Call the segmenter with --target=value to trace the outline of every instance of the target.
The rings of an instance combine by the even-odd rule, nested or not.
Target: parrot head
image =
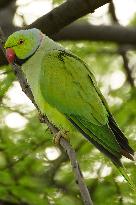
[[[22,30],[18,31],[10,35],[7,40],[5,44],[6,53],[6,57],[9,63],[13,63],[16,59],[23,60],[27,59],[28,58],[35,53],[35,51],[39,48],[41,41],[43,37],[43,35],[41,31],[35,28],[31,29],[25,30]]]

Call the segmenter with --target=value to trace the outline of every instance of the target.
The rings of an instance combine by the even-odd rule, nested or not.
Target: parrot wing
[[[50,103],[60,111],[66,114],[74,114],[79,115],[79,114],[83,116],[94,124],[99,125],[105,125],[108,119],[107,116],[108,114],[100,98],[97,93],[93,84],[90,80],[89,74],[84,64],[79,61],[82,61],[73,56],[69,53],[62,51],[54,50],[51,52],[49,52],[47,56],[45,56],[43,61],[40,82],[44,82],[46,84],[46,88],[44,88],[48,91],[43,93]]]
[[[87,66],[82,60],[70,53],[63,50],[54,50],[49,52],[45,55],[43,59],[41,72],[40,77],[40,85],[42,94],[46,101],[52,106],[56,108],[67,117],[88,140],[92,142],[95,146],[106,154],[106,150],[114,156],[121,159],[121,148],[114,135],[108,125],[108,113],[104,104],[100,96],[97,92],[93,81],[96,79],[92,78],[93,74],[89,71]]]

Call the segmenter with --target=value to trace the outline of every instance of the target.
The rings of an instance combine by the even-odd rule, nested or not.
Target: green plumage
[[[41,43],[38,38],[39,45],[33,52],[33,56],[28,52],[27,61],[21,66],[25,74],[34,96],[35,100],[43,114],[46,114],[50,121],[60,128],[60,129],[71,130],[75,127],[92,143],[101,151],[111,159],[114,164],[118,167],[120,171],[129,183],[133,186],[132,183],[126,174],[121,163],[120,159],[123,155],[133,160],[134,150],[129,146],[128,141],[117,125],[110,112],[107,104],[98,87],[94,77],[88,66],[81,59],[65,49],[59,44],[53,41],[46,36],[42,36]],[[17,32],[8,38],[6,45],[8,45],[8,40],[11,44],[12,37],[14,39],[19,36],[19,32]],[[32,41],[31,35],[30,37],[29,41]],[[20,52],[15,55],[20,56]],[[36,31],[34,31],[33,34],[34,36]],[[28,33],[24,35],[29,35]]]
[[[42,94],[48,103],[52,106],[56,108],[62,113],[66,115],[66,117],[70,118],[82,128],[84,128],[89,136],[93,137],[93,139],[97,141],[111,152],[118,156],[120,155],[120,147],[117,142],[114,136],[110,130],[107,125],[108,119],[108,114],[99,96],[96,91],[94,86],[90,78],[89,72],[86,67],[85,63],[75,56],[65,51],[57,50],[53,50],[44,56],[44,59],[42,63],[42,69],[40,75],[40,84],[41,88],[46,88],[41,90]]]

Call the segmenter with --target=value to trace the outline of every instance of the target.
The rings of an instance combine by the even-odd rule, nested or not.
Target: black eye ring
[[[19,42],[19,44],[23,44],[24,42],[24,40],[20,39]]]

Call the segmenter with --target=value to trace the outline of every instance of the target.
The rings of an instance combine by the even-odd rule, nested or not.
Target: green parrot
[[[31,29],[18,31],[9,36],[5,44],[6,56],[9,63],[15,63],[21,66],[34,96],[35,101],[42,113],[46,115],[53,124],[62,130],[66,130],[68,131],[75,128],[90,142],[110,159],[118,169],[131,186],[134,188],[133,183],[126,173],[120,159],[124,156],[131,160],[134,160],[134,151],[130,146],[127,139],[121,131],[109,110],[108,106],[96,83],[95,78],[89,66],[77,56],[67,50],[61,45],[55,42],[47,36],[43,34],[40,30],[35,28]]]

